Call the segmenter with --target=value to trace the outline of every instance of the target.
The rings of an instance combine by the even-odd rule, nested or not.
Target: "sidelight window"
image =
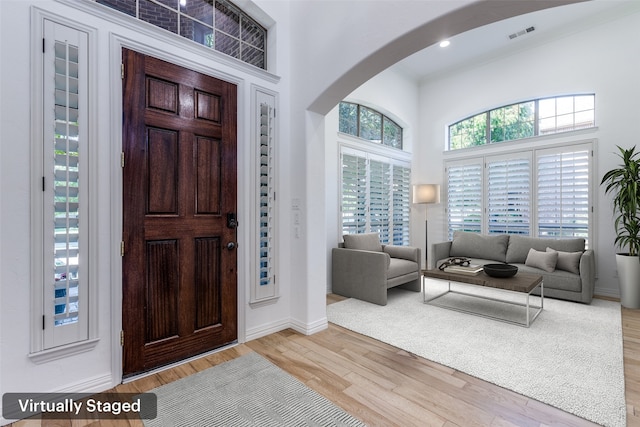
[[[34,300],[41,301],[41,317],[42,333],[39,339],[34,340],[34,351],[45,350],[87,340],[89,336],[89,196],[88,160],[89,152],[89,57],[88,52],[89,34],[45,19],[44,24],[44,50],[42,54],[42,138],[38,138],[40,146],[33,151],[41,154],[42,162],[41,190],[34,207],[40,217],[41,243],[42,255],[33,259],[39,259],[42,265],[37,276],[39,284],[35,289],[42,294]]]
[[[275,94],[255,88],[255,97],[256,112],[255,121],[255,183],[256,193],[255,204],[256,208],[255,229],[255,255],[257,259],[257,267],[254,272],[255,276],[251,290],[251,303],[276,298],[278,293],[276,277],[275,254],[275,245],[276,173],[275,160],[276,140],[276,98]]]

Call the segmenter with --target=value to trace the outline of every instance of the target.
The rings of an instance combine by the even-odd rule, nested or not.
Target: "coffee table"
[[[489,276],[482,272],[476,275],[448,272],[437,269],[422,270],[422,290],[424,303],[462,312],[489,318],[526,327],[528,328],[543,310],[544,296],[543,278],[541,275],[519,272],[511,278],[497,278]],[[526,322],[520,322],[491,315],[439,303],[438,299],[450,293],[457,294],[494,301],[517,306],[525,307],[526,313]],[[497,289],[508,293],[525,294],[525,302],[521,303],[474,294],[451,289],[451,282],[455,282]],[[426,293],[426,283],[425,278],[433,278],[448,281],[448,290],[427,300]],[[539,306],[530,304],[531,292],[540,287]],[[530,309],[536,310],[531,316]]]

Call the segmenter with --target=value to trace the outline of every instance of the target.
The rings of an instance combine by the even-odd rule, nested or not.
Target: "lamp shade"
[[[413,186],[413,204],[423,204],[440,203],[440,184],[419,184]]]

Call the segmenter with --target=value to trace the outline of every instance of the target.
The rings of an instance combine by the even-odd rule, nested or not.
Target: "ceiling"
[[[640,11],[640,3],[636,0],[591,0],[580,3],[557,7],[515,17],[471,30],[447,39],[452,43],[448,47],[442,48],[437,44],[416,53],[397,63],[391,68],[419,81],[424,81],[454,70],[460,67],[483,62],[534,46],[548,42],[568,34],[578,32],[593,25],[627,14]],[[515,34],[519,34],[514,39],[509,36]],[[533,27],[533,31],[524,31]]]

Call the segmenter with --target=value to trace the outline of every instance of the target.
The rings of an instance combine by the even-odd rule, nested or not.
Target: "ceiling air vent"
[[[508,36],[511,40],[522,36],[532,32],[536,29],[532,26],[527,28],[512,34],[511,34]]]

